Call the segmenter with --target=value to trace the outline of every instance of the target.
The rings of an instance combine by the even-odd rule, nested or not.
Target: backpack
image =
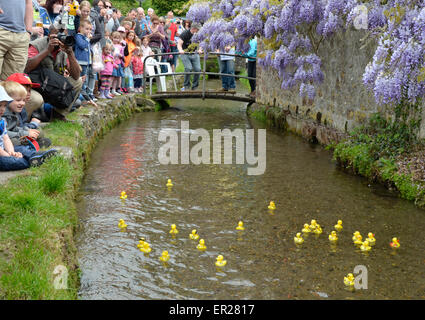
[[[41,88],[35,88],[43,97],[44,101],[52,105],[57,108],[62,109],[66,109],[70,107],[75,97],[75,93],[73,87],[67,79],[63,76],[55,72],[54,70],[46,68],[38,68],[29,73],[30,80],[41,85]]]

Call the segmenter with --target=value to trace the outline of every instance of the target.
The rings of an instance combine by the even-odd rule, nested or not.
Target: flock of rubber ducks
[[[354,244],[356,245],[360,245],[360,249],[363,251],[370,251],[372,246],[376,243],[376,240],[373,233],[368,233],[368,237],[363,243],[362,240],[362,236],[361,236],[359,231],[354,231],[352,239]],[[355,284],[354,279],[354,274],[350,273],[345,277],[344,278],[344,284],[351,289],[353,289]],[[398,238],[394,237],[390,243],[390,247],[396,249],[400,247],[400,243]]]
[[[152,250],[149,243],[143,238],[140,238],[137,248],[142,252],[148,255]],[[218,267],[223,267],[228,263],[221,254],[217,256],[215,264]],[[164,250],[159,258],[162,262],[166,263],[170,258],[168,251]],[[204,239],[200,239],[198,244],[196,248],[201,251],[205,251],[207,249]],[[189,235],[190,240],[198,240],[200,237],[196,229],[193,229]],[[172,224],[169,232],[173,237],[179,233],[176,224]],[[121,231],[126,231],[127,225],[123,219],[120,219],[118,225]],[[244,226],[243,221],[239,221],[235,229],[239,231],[245,230]],[[168,179],[166,185],[170,191],[173,186],[172,179]],[[122,191],[120,195],[120,200],[127,200],[127,195],[125,191]],[[270,210],[274,210],[276,208],[273,200],[268,207]]]
[[[359,247],[361,251],[365,252],[370,251],[372,247],[376,242],[375,235],[371,232],[369,232],[367,237],[364,241],[359,231],[354,231],[352,239],[354,244]],[[302,233],[308,235],[306,234],[313,233],[319,235],[323,232],[321,226],[313,219],[310,224],[305,223],[301,231],[303,232],[298,232],[294,238],[294,242],[297,244],[301,244],[305,241],[302,237]],[[335,230],[330,233],[328,237],[329,241],[333,244],[336,244],[338,241],[338,236],[337,231],[341,232],[343,228],[342,224],[342,220],[338,220],[336,225],[334,225]],[[389,245],[393,248],[399,248],[400,244],[398,239],[394,237]]]
[[[368,233],[367,238],[363,241],[362,236],[359,231],[354,231],[352,239],[353,243],[363,252],[369,252],[375,244],[376,240],[375,235],[371,232]],[[321,234],[322,230],[320,226],[314,218],[309,225],[307,222],[303,227],[302,232],[298,232],[294,238],[295,244],[300,245],[304,242],[302,235],[302,233],[306,235],[310,233]],[[335,230],[330,233],[328,237],[331,244],[335,245],[338,241],[338,236],[337,231],[340,232],[343,230],[342,220],[338,220],[336,225],[334,225]],[[344,284],[352,289],[354,286],[354,275],[350,272],[344,279]],[[395,236],[390,243],[390,247],[396,249],[400,247],[400,242]]]
[[[376,240],[375,235],[371,232],[368,233],[367,237],[364,241],[359,231],[354,231],[352,239],[353,243],[363,252],[369,252],[375,244]],[[296,234],[294,238],[294,243],[297,245],[301,245],[304,241],[302,233],[306,235],[310,233],[314,233],[318,235],[322,233],[322,230],[320,226],[314,218],[309,224],[305,223],[301,231]],[[343,230],[342,220],[338,220],[336,225],[334,225],[335,230],[330,233],[328,237],[331,244],[335,245],[338,241],[338,236],[337,231],[340,232]],[[354,275],[350,272],[344,279],[344,284],[352,289],[354,286]],[[390,247],[396,249],[400,247],[400,242],[395,236],[390,243]]]
[[[353,243],[363,252],[369,252],[376,243],[375,235],[370,231],[365,241],[362,241],[362,237],[359,231],[354,231],[352,239]],[[322,228],[314,218],[310,223],[311,224],[305,223],[301,231],[297,233],[294,239],[295,244],[300,245],[304,243],[302,233],[305,235],[312,233],[319,235],[323,233]],[[341,232],[343,229],[342,220],[338,220],[334,227],[335,230],[330,233],[328,237],[330,243],[335,245],[338,241],[338,236],[337,232]],[[150,253],[152,249],[151,249],[150,244],[146,242],[144,238],[141,238],[137,246],[143,253]],[[350,272],[344,279],[344,284],[353,289],[354,283],[354,275]],[[228,263],[224,259],[223,255],[218,255],[215,264],[218,267],[223,267]],[[189,235],[190,240],[198,240],[200,237],[196,229],[193,229]],[[205,240],[201,238],[196,248],[201,251],[205,251],[207,248],[205,244]],[[395,236],[390,243],[390,247],[396,249],[400,247],[399,238],[398,240]],[[168,251],[164,250],[159,259],[163,262],[167,262],[170,257]],[[179,233],[176,224],[172,224],[169,233],[174,236]],[[123,219],[120,219],[118,225],[121,230],[125,230],[127,225]],[[235,229],[239,231],[245,230],[243,221],[239,221]],[[274,201],[270,201],[268,208],[271,212],[275,210],[276,206]],[[172,179],[168,179],[166,185],[169,189],[173,187]],[[126,191],[122,191],[120,198],[123,200],[127,199]]]

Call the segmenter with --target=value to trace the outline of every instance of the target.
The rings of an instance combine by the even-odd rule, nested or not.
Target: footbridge
[[[234,90],[225,91],[222,89],[217,90],[207,89],[206,86],[207,76],[232,77],[239,79],[255,80],[257,78],[233,74],[210,72],[206,72],[207,60],[208,56],[213,55],[217,55],[219,60],[220,55],[239,57],[246,58],[245,56],[234,54],[211,52],[207,54],[202,54],[203,65],[200,71],[180,72],[173,72],[169,62],[162,62],[158,61],[160,56],[181,55],[177,52],[165,53],[151,55],[144,58],[144,66],[143,89],[144,94],[149,95],[151,99],[155,100],[176,99],[215,99],[239,101],[251,104],[255,102],[255,96],[249,94],[243,93],[239,86]],[[191,90],[182,90],[177,88],[176,77],[188,75],[192,77],[197,74],[200,76],[199,86]],[[155,78],[156,86],[152,85]],[[170,83],[173,88],[169,89]],[[147,91],[149,87],[149,94]]]

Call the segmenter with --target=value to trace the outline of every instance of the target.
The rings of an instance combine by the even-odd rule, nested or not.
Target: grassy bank
[[[396,121],[389,121],[376,114],[371,118],[368,124],[357,128],[351,133],[348,139],[338,144],[328,147],[334,150],[334,158],[341,167],[354,173],[359,174],[373,181],[381,182],[391,189],[400,192],[400,197],[414,202],[421,207],[425,207],[425,174],[423,165],[425,161],[424,152],[425,148],[423,142],[417,139],[416,134],[421,120],[412,118],[410,112],[402,114],[400,110],[396,110]]]
[[[77,223],[77,216],[73,200],[75,191],[83,175],[82,155],[85,148],[85,142],[82,128],[78,124],[54,122],[45,129],[56,144],[71,148],[80,160],[73,164],[62,156],[52,158],[43,166],[26,170],[24,174],[9,180],[7,184],[0,186],[0,227],[1,231],[0,242],[0,299],[76,299],[78,284],[78,272],[72,238],[73,231]],[[68,270],[69,290],[55,290],[53,286],[54,275],[53,270],[58,265],[65,265]]]
[[[53,157],[40,167],[26,170],[18,176],[7,181],[6,185],[0,185],[0,299],[76,299],[79,286],[79,273],[73,237],[78,221],[74,198],[82,180],[84,169],[88,162],[90,153],[99,138],[119,122],[130,117],[133,112],[139,110],[135,105],[131,106],[130,98],[119,98],[103,104],[104,113],[95,113],[91,107],[84,107],[68,116],[73,122],[51,122],[44,129],[45,135],[51,139],[53,144],[72,154],[71,159],[61,156]],[[58,265],[66,266],[68,273],[68,290],[55,290],[54,282],[57,277],[53,272]]]

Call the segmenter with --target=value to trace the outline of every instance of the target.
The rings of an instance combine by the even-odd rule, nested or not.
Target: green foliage
[[[399,191],[402,198],[412,201],[417,199],[417,198],[421,196],[421,194],[419,191],[419,186],[412,182],[412,177],[406,175],[394,174],[393,179],[395,185]]]
[[[339,160],[341,163],[345,164],[345,168],[352,168],[358,173],[367,177],[371,177],[374,160],[371,154],[370,149],[370,145],[365,143],[356,144],[346,143],[341,143],[336,146],[334,152],[334,158]]]
[[[414,200],[420,199],[423,195],[423,191],[419,185],[413,182],[412,176],[399,173],[396,160],[400,155],[410,152],[419,143],[417,134],[421,120],[418,114],[420,102],[415,105],[406,105],[400,104],[394,109],[395,117],[392,122],[384,118],[378,113],[373,115],[370,119],[368,124],[357,128],[350,133],[350,138],[346,141],[337,144],[334,149],[334,159],[336,160],[346,168],[350,168],[355,172],[372,179],[378,177],[382,180],[396,187],[403,199]]]
[[[47,195],[51,195],[60,193],[64,192],[69,185],[70,179],[69,179],[72,174],[72,169],[70,163],[65,158],[61,157],[54,157],[47,162],[49,167],[47,171],[38,182],[40,190]]]
[[[175,0],[171,1],[167,0],[152,0],[152,5],[155,10],[156,8],[156,14],[159,15],[166,15],[168,11],[172,10],[174,12],[175,16],[184,16],[187,10],[186,11],[183,7],[187,0]]]
[[[248,81],[248,79],[240,78],[239,79],[240,82],[245,88],[250,89],[249,79]],[[247,71],[246,69],[243,69],[240,74],[242,76],[248,76]]]
[[[131,9],[139,7],[139,1],[135,0],[112,0],[113,7],[114,7],[120,10],[123,16],[125,16]],[[148,7],[145,8],[145,3],[148,2],[152,2],[148,0],[149,1],[145,1],[142,3],[142,7],[146,10]]]
[[[250,111],[249,115],[255,119],[261,122],[266,123],[267,121],[267,117],[265,108],[262,108],[257,110],[251,111]]]

